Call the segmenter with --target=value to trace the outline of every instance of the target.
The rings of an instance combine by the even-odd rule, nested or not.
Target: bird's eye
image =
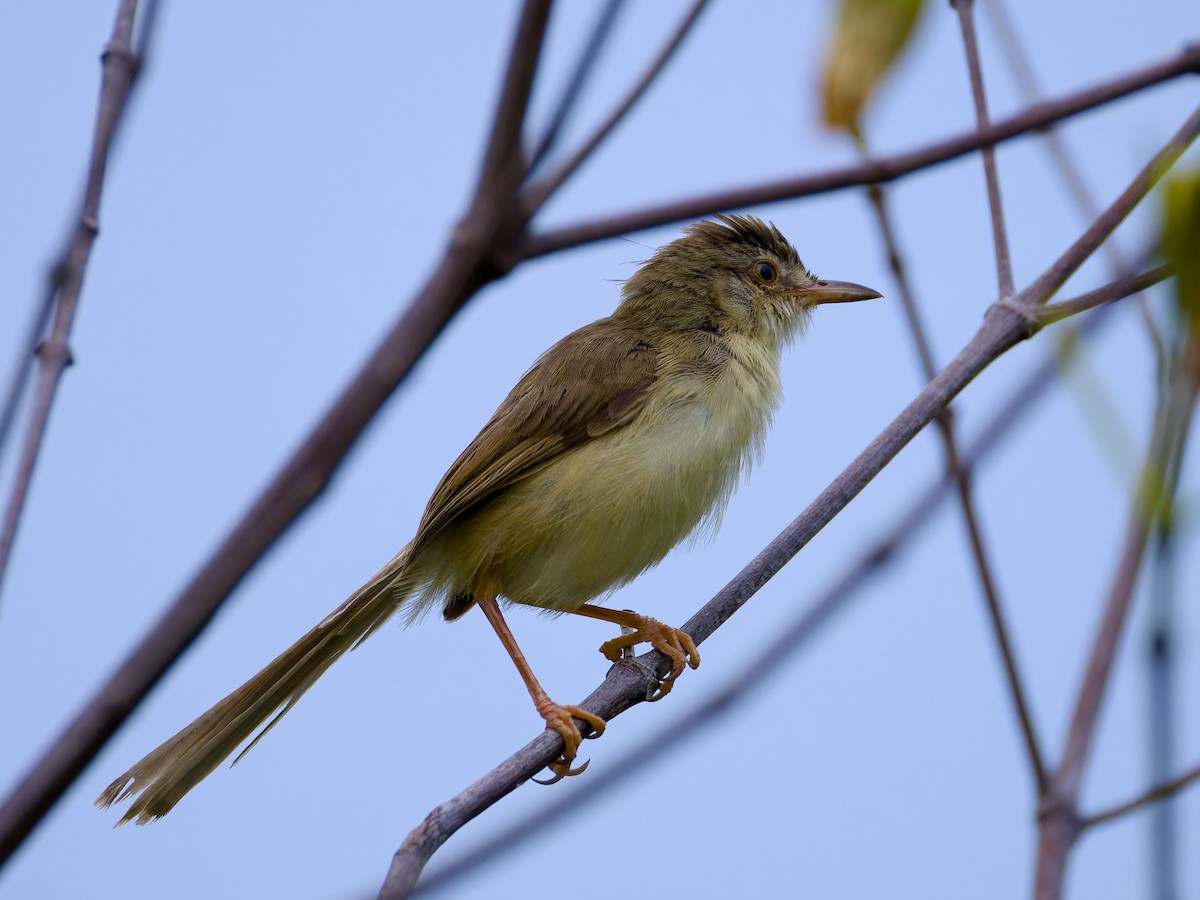
[[[771,283],[775,281],[777,277],[777,272],[775,267],[770,263],[765,261],[757,263],[757,274],[764,283]]]

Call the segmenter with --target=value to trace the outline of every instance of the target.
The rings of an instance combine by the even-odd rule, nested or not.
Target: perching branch
[[[681,627],[700,645],[738,610],[856,496],[965,386],[1002,354],[1034,333],[1032,308],[1046,302],[1061,285],[1060,274],[1074,271],[1103,242],[1200,132],[1200,111],[1196,112],[1090,228],[1037,280],[1013,299],[993,303],[978,331],[947,367],[927,385],[900,415],[787,527],[728,584]],[[409,896],[431,855],[460,827],[537,773],[562,752],[562,737],[548,730],[461,793],[433,810],[407,837],[395,854],[378,897],[391,899]],[[615,664],[602,684],[578,705],[608,721],[643,700],[670,665],[663,655],[653,651]]]

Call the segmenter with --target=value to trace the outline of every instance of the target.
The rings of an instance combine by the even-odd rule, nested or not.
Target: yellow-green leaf
[[[832,127],[846,130],[857,137],[862,110],[909,39],[922,5],[922,0],[839,0],[834,36],[824,65],[823,112],[826,123]]]
[[[1181,327],[1200,333],[1200,169],[1174,175],[1164,183],[1162,242],[1164,255],[1174,271],[1177,303]],[[1192,338],[1200,337],[1199,333]]]

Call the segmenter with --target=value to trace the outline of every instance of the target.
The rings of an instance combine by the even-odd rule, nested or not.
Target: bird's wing
[[[547,351],[519,382],[486,425],[445,474],[428,503],[414,543],[421,544],[459,517],[555,458],[596,437],[628,424],[642,409],[658,373],[657,351],[634,331],[614,329],[607,319],[573,332]]]

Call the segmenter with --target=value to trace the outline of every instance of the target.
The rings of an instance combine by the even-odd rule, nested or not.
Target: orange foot
[[[589,739],[597,738],[604,732],[606,724],[603,719],[576,706],[561,706],[546,697],[536,703],[537,712],[545,719],[547,729],[555,731],[563,738],[564,750],[561,757],[547,766],[554,775],[548,780],[532,779],[539,783],[548,785],[556,783],[565,777],[581,774],[588,767],[590,760],[575,768],[571,767],[583,737],[581,732],[574,720],[579,719],[591,727]]]
[[[598,649],[609,661],[616,662],[621,658],[623,650],[636,644],[646,642],[672,660],[672,669],[661,681],[656,691],[647,698],[651,702],[656,701],[670,693],[676,678],[682,673],[685,663],[693,669],[698,667],[700,658],[696,645],[688,634],[652,618],[632,613],[633,619],[630,625],[635,631],[607,641]]]

